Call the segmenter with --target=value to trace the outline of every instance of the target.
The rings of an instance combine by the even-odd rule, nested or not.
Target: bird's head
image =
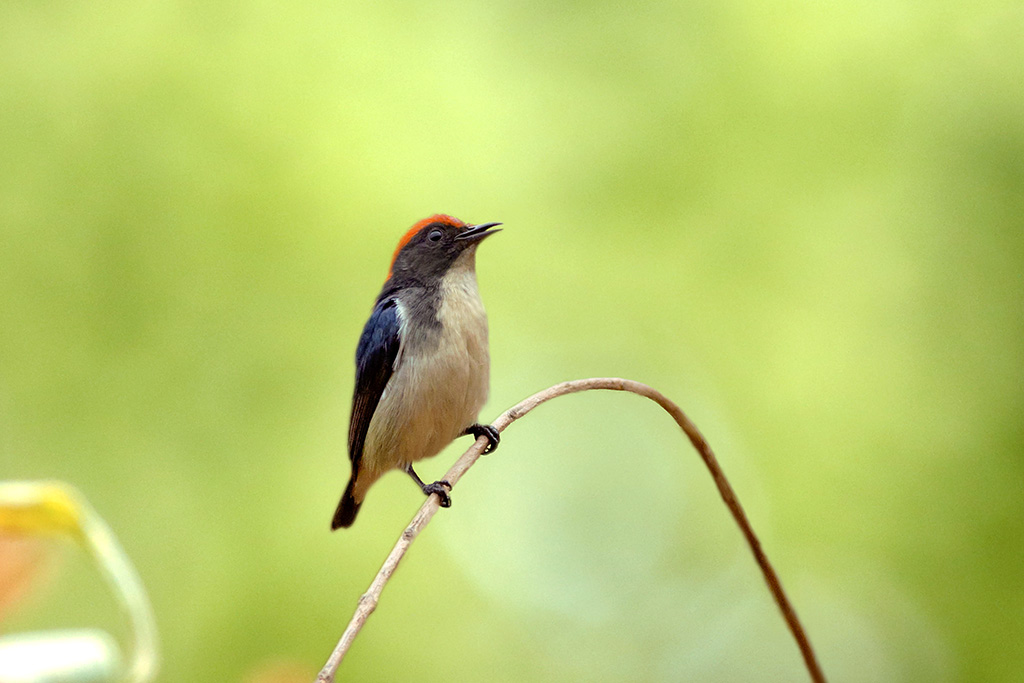
[[[449,215],[437,214],[418,222],[409,229],[401,239],[395,251],[388,278],[423,283],[440,280],[457,261],[471,268],[473,264],[472,257],[479,242],[488,236],[501,230],[495,229],[500,223],[470,225]]]

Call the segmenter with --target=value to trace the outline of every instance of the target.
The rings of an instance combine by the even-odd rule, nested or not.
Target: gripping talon
[[[482,455],[488,454],[496,450],[500,441],[500,435],[497,429],[492,425],[485,425],[477,423],[467,428],[464,434],[471,435],[476,439],[482,436],[486,436],[489,442],[487,447],[482,451]]]
[[[448,492],[451,488],[451,484],[445,480],[440,480],[424,486],[422,489],[425,495],[437,494],[439,501],[440,507],[447,508],[451,506],[451,499]]]
[[[451,507],[451,499],[448,493],[452,487],[450,483],[446,480],[442,480],[436,481],[430,484],[425,484],[415,472],[410,464],[406,466],[405,470],[421,489],[424,494],[429,497],[432,494],[437,494],[440,506],[446,508]]]

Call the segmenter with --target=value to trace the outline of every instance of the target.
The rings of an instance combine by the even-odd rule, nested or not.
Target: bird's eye
[[[441,230],[436,229],[431,231],[428,235],[428,239],[432,242],[438,242],[442,239],[443,235]]]

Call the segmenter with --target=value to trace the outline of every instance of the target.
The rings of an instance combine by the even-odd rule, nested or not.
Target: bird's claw
[[[439,501],[440,507],[447,508],[451,506],[451,499],[448,493],[452,488],[450,483],[446,480],[440,480],[423,486],[423,492],[428,496],[432,494],[437,494]]]
[[[475,424],[466,429],[465,433],[472,435],[476,440],[481,436],[485,436],[489,442],[481,454],[486,455],[496,450],[500,441],[500,435],[497,429],[492,425]]]

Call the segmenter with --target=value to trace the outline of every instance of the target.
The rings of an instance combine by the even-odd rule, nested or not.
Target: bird
[[[468,224],[447,214],[437,214],[416,222],[401,238],[393,254],[388,275],[357,344],[355,382],[348,438],[351,476],[332,519],[332,530],[351,527],[370,487],[389,470],[400,469],[407,473],[427,496],[437,494],[441,507],[450,507],[449,482],[443,480],[425,484],[413,469],[413,463],[435,455],[460,435],[486,436],[489,441],[483,453],[492,453],[500,441],[496,428],[476,422],[489,391],[488,323],[476,281],[475,260],[479,242],[500,231],[498,223]]]

